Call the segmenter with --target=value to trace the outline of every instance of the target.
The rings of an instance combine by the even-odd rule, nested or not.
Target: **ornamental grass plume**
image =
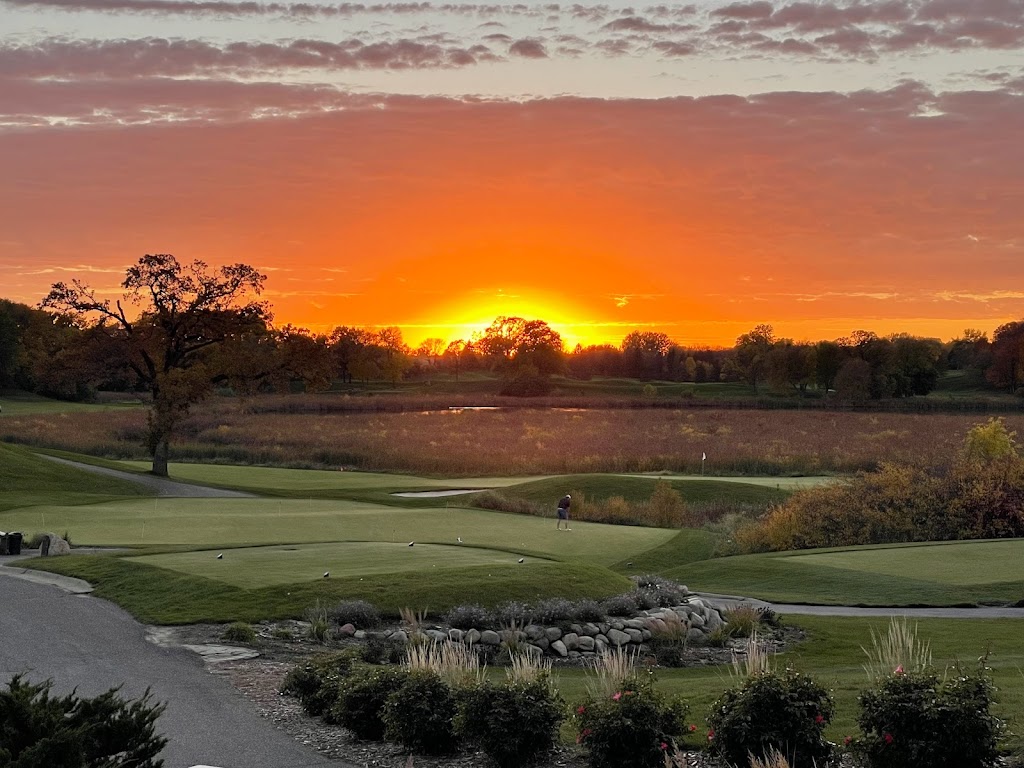
[[[870,679],[877,682],[893,674],[899,674],[924,671],[930,667],[932,663],[930,644],[919,640],[917,634],[917,624],[911,626],[905,617],[891,617],[888,632],[884,635],[871,629],[872,649],[862,648],[869,661],[862,666]]]
[[[757,632],[753,631],[744,644],[744,652],[740,653],[733,651],[730,674],[733,678],[741,680],[772,671],[774,667],[774,652],[769,649],[768,644],[762,641]]]
[[[551,661],[543,658],[540,653],[523,652],[511,653],[506,673],[507,680],[511,683],[532,683],[546,680],[552,689],[551,675],[552,665]]]
[[[790,763],[784,754],[773,748],[762,758],[749,753],[749,768],[790,768]]]
[[[486,676],[486,665],[481,665],[479,657],[468,645],[452,642],[440,642],[431,641],[409,646],[406,652],[406,666],[411,670],[427,670],[437,674],[440,678],[453,687],[462,687],[482,683]]]
[[[625,686],[626,682],[632,680],[636,677],[635,665],[638,654],[636,650],[627,651],[620,647],[610,651],[605,651],[598,655],[593,663],[593,674],[587,675],[586,686],[589,695],[593,698],[610,697],[617,691]]]

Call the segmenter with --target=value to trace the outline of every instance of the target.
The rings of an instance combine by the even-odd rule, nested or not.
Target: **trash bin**
[[[10,532],[8,535],[8,553],[11,555],[20,555],[22,546],[23,536],[22,532]]]
[[[7,533],[0,531],[0,555],[8,555],[8,537]]]

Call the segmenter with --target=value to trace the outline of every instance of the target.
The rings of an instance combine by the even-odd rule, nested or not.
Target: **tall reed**
[[[636,678],[636,663],[639,652],[635,649],[628,651],[621,647],[611,650],[607,650],[598,655],[592,663],[592,672],[586,676],[586,688],[592,698],[609,697],[631,680]]]
[[[917,623],[911,626],[906,616],[891,618],[888,630],[885,634],[875,632],[874,628],[871,629],[872,649],[861,646],[869,661],[862,666],[871,681],[877,681],[885,678],[894,673],[924,671],[932,665],[930,643],[920,640],[917,635],[918,629]]]

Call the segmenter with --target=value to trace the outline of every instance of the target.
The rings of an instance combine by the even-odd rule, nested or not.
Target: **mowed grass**
[[[669,541],[678,534],[673,530],[584,523],[573,524],[573,531],[556,531],[554,520],[459,508],[402,509],[358,502],[284,499],[153,499],[141,502],[119,502],[77,507],[51,506],[9,511],[0,515],[0,529],[37,530],[41,516],[51,525],[70,532],[74,541],[81,545],[207,547],[234,547],[271,544],[357,541],[369,542],[457,544],[460,537],[467,546],[553,556],[605,565],[614,563],[631,553],[640,553]]]
[[[20,447],[0,443],[0,511],[21,507],[50,504],[88,504],[118,498],[147,496],[150,492],[131,482],[98,475],[40,458]],[[0,524],[0,530],[22,530],[18,527]]]
[[[35,415],[49,415],[68,413],[85,413],[118,409],[132,408],[136,409],[141,407],[141,403],[137,400],[131,400],[129,395],[125,395],[125,400],[101,404],[93,403],[70,402],[52,399],[25,392],[18,392],[0,396],[0,420],[7,416],[13,417]]]
[[[857,735],[858,694],[868,687],[868,679],[863,669],[867,657],[862,649],[871,647],[871,631],[885,633],[890,620],[883,618],[812,617],[812,616],[783,616],[784,623],[804,629],[808,639],[775,659],[775,666],[780,669],[790,666],[813,677],[836,698],[836,716],[825,736],[839,744],[846,735]],[[1020,621],[1015,619],[977,620],[923,619],[916,623],[919,638],[930,642],[935,666],[941,672],[959,662],[967,669],[975,669],[977,659],[988,654],[987,662],[997,687],[995,713],[1010,720],[1011,731],[1019,733],[1024,721],[1024,646],[1021,642]],[[676,670],[658,670],[656,678],[659,689],[682,696],[691,706],[689,723],[698,724],[700,741],[706,743],[704,721],[713,703],[725,689],[735,684],[728,667],[711,666]],[[582,671],[559,669],[556,684],[569,702],[582,699],[586,691],[587,674]]]
[[[360,577],[408,572],[421,572],[425,578],[430,578],[432,569],[480,566],[506,566],[513,563],[529,569],[535,562],[546,562],[531,555],[520,565],[515,554],[494,549],[457,545],[417,544],[411,548],[407,544],[376,542],[346,542],[342,543],[276,546],[230,549],[226,553],[207,550],[143,556],[128,559],[132,561],[219,581],[243,588],[256,588],[273,585],[297,583],[322,578],[325,571],[336,576]]]
[[[1024,599],[1024,539],[995,541],[947,542],[906,545],[894,545],[739,556],[702,561],[666,570],[665,575],[674,578],[686,578],[691,589],[753,596],[775,602],[836,605],[897,606],[930,605],[934,606],[1015,602]]]

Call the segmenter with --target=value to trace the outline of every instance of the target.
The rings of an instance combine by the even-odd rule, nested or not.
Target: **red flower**
[[[715,733],[714,729],[709,729],[707,736],[707,740],[711,741],[714,739]]]
[[[618,701],[622,698],[622,694],[621,692],[617,692],[611,697],[613,701]]]
[[[696,731],[697,730],[697,726],[693,724],[692,723],[689,727],[689,731],[692,733]]]
[[[824,722],[824,718],[822,714],[818,713],[815,717],[815,723],[820,724]]]
[[[580,734],[577,739],[575,743],[579,744],[587,737],[592,733],[591,729],[585,728]]]
[[[886,744],[891,744],[893,741],[893,737],[890,733],[885,733],[883,737]]]
[[[660,748],[663,751],[667,751],[668,747],[667,743],[661,741]]]
[[[577,709],[577,714],[580,715],[584,714],[586,710],[584,705],[580,705]]]
[[[904,670],[902,665],[898,665],[894,670],[894,674],[898,675],[902,675],[904,674]]]
[[[846,736],[843,743],[848,746],[852,741],[852,737],[850,736]]]

